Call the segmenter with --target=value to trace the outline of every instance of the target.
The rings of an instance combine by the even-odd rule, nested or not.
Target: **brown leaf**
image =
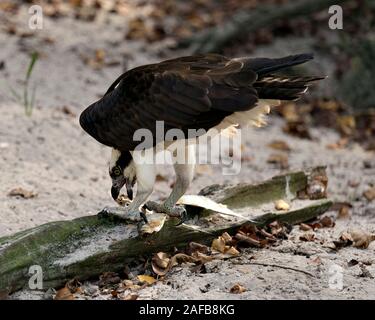
[[[267,162],[269,163],[276,164],[280,166],[280,168],[284,169],[288,168],[289,164],[288,163],[288,159],[287,155],[283,154],[272,154],[268,157]]]
[[[222,237],[227,245],[231,243],[232,241],[232,237],[226,232],[225,231],[222,235]]]
[[[196,262],[200,262],[200,264],[204,264],[213,260],[215,258],[211,256],[209,256],[201,252],[197,251],[196,251],[192,253],[192,257],[194,258]]]
[[[239,284],[234,285],[230,290],[230,293],[236,294],[240,294],[246,291],[246,288]]]
[[[138,290],[142,288],[142,287],[138,285],[133,283],[133,281],[129,280],[123,280],[122,283],[122,287],[126,289],[133,290]]]
[[[375,198],[375,187],[373,187],[369,189],[363,193],[363,196],[369,201],[373,201]]]
[[[332,218],[328,216],[323,216],[325,217],[321,218],[319,222],[321,223],[323,227],[328,228],[334,227],[335,225],[335,223]]]
[[[231,246],[230,248],[225,251],[225,254],[233,256],[238,256],[240,254],[238,250],[235,247]]]
[[[337,118],[337,123],[339,131],[344,135],[349,136],[353,134],[356,128],[356,122],[354,117],[350,115],[344,115],[346,116],[341,116]]]
[[[141,283],[148,283],[146,284],[150,285],[156,282],[157,281],[154,277],[147,275],[138,275],[137,278]]]
[[[11,190],[8,194],[8,196],[19,196],[25,199],[28,199],[33,198],[37,196],[37,193],[32,191],[28,191],[28,190],[21,188],[23,187],[19,187]]]
[[[310,242],[315,240],[315,234],[312,232],[307,232],[305,233],[298,238],[302,241],[306,241]]]
[[[300,224],[300,229],[303,231],[310,231],[314,229],[309,225],[304,223],[303,223]]]
[[[210,248],[208,246],[194,242],[191,242],[188,244],[187,253],[191,255],[192,254],[195,252],[200,252],[206,254],[210,252]]]
[[[69,289],[70,288],[64,287],[62,289],[58,290],[54,298],[54,300],[75,300],[75,298]]]
[[[151,265],[154,273],[160,276],[164,276],[169,271],[170,259],[166,253],[160,252],[159,252],[152,258]]]
[[[192,257],[188,255],[181,253],[179,253],[175,255],[171,258],[171,260],[170,264],[172,268],[173,267],[179,264],[193,262],[195,262],[195,259]]]
[[[356,247],[365,249],[368,248],[369,244],[373,241],[375,240],[375,234],[371,234],[363,230],[357,229],[352,229],[354,230],[350,230],[349,233],[351,236],[353,240],[353,245]]]
[[[163,252],[158,252],[160,253],[155,254],[152,260],[157,266],[163,269],[167,268],[170,261],[169,255]]]
[[[132,293],[128,295],[123,298],[123,300],[137,300],[139,296],[136,294]]]
[[[65,287],[67,287],[70,291],[72,293],[77,293],[75,292],[80,291],[80,287],[83,285],[75,278],[71,280],[66,283]]]
[[[285,103],[287,104],[282,104],[279,108],[281,115],[289,122],[298,121],[299,119],[297,107],[295,103]]]
[[[274,221],[267,226],[269,229],[271,234],[277,238],[286,239],[288,238],[287,234],[290,233],[291,229],[291,227],[289,227],[286,225],[278,221]]]
[[[348,219],[346,218],[350,217],[350,207],[346,205],[344,205],[338,210],[337,219]]]
[[[219,236],[219,237],[213,240],[211,246],[212,249],[218,251],[222,253],[225,253],[226,248],[225,239],[221,236]]]
[[[334,245],[335,245],[336,249],[341,249],[341,248],[349,246],[353,244],[353,240],[351,234],[347,232],[342,232],[338,240],[337,241],[333,241]]]
[[[283,131],[293,136],[296,136],[303,139],[310,139],[312,138],[305,122],[301,120],[297,120],[299,121],[288,121],[283,128]]]
[[[268,144],[268,148],[269,146],[270,148],[282,151],[287,151],[287,152],[291,151],[291,149],[289,145],[284,141],[280,140],[273,140],[272,142]]]

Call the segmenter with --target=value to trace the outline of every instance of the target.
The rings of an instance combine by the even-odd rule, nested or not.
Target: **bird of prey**
[[[143,204],[148,209],[184,219],[185,209],[175,204],[186,191],[193,178],[195,151],[194,144],[187,144],[186,149],[186,163],[175,163],[176,182],[169,197],[161,204],[147,200],[152,193],[155,182],[155,165],[151,163],[139,163],[134,158],[134,151],[140,142],[133,138],[137,129],[148,129],[153,135],[152,143],[145,148],[155,150],[158,144],[164,142],[165,137],[155,137],[156,121],[163,121],[165,132],[175,128],[187,133],[189,129],[205,129],[197,132],[205,132],[212,128],[224,129],[236,125],[244,126],[261,122],[263,115],[269,113],[271,107],[280,103],[280,100],[295,100],[305,93],[312,82],[324,78],[311,76],[281,76],[274,72],[298,65],[313,59],[312,54],[299,54],[276,59],[264,58],[236,58],[232,59],[216,54],[206,54],[182,57],[164,61],[159,63],[140,66],[126,72],[116,79],[101,99],[87,107],[80,116],[80,125],[90,135],[101,143],[112,148],[109,171],[112,182],[111,194],[114,199],[118,198],[121,188],[125,185],[129,199],[133,199],[133,187],[137,182],[137,193],[130,205],[121,212],[121,218],[134,221],[141,221]]]

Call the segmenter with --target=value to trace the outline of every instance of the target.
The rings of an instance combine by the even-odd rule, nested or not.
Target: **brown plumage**
[[[183,57],[165,61],[160,63],[147,65],[135,68],[121,75],[110,87],[103,97],[83,111],[80,117],[80,123],[83,129],[101,143],[122,151],[132,151],[140,142],[132,140],[135,130],[143,128],[148,129],[153,133],[154,145],[159,142],[155,136],[155,126],[157,120],[164,121],[164,131],[174,128],[182,129],[186,133],[188,129],[203,129],[207,130],[217,125],[225,118],[233,113],[250,110],[256,106],[258,99],[272,99],[293,100],[299,97],[306,90],[309,83],[322,78],[310,77],[281,77],[270,74],[281,69],[300,64],[312,59],[312,55],[306,54],[285,57],[280,59],[250,58],[229,59],[224,56],[213,54]]]

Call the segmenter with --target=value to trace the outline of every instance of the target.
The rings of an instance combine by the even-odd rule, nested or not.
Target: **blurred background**
[[[123,72],[141,64],[151,63],[178,56],[210,52],[221,53],[230,57],[245,56],[279,57],[304,52],[313,52],[316,60],[293,70],[297,73],[329,76],[311,89],[302,101],[284,104],[272,112],[267,127],[246,132],[243,138],[240,176],[226,177],[216,173],[210,166],[199,166],[190,192],[196,192],[210,183],[241,182],[256,182],[288,170],[298,170],[317,165],[328,166],[330,195],[340,208],[345,207],[355,214],[372,220],[374,215],[375,138],[375,37],[375,2],[368,0],[201,0],[185,1],[181,0],[121,1],[110,0],[30,1],[2,0],[0,5],[0,236],[48,221],[71,218],[97,212],[105,205],[112,204],[109,193],[110,185],[107,166],[109,149],[100,145],[81,130],[78,123],[78,116],[83,109],[102,96],[113,81]],[[161,168],[154,197],[159,199],[167,196],[173,179],[168,168]],[[334,13],[329,13],[330,5],[339,5],[342,9],[342,29],[331,29],[329,22]],[[43,15],[41,28],[29,28],[37,11],[33,5],[41,6]],[[338,27],[340,21],[334,20]]]

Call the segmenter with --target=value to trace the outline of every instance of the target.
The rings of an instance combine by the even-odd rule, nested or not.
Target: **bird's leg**
[[[174,164],[174,168],[176,175],[176,180],[175,184],[171,193],[164,203],[157,203],[152,201],[148,201],[145,205],[146,208],[161,213],[165,213],[170,216],[174,217],[178,217],[181,219],[181,223],[186,220],[186,209],[182,206],[176,205],[177,201],[184,195],[188,188],[194,176],[195,162],[195,145],[191,145],[186,148],[187,155],[186,153],[187,162],[182,164],[178,163]]]
[[[101,212],[105,214],[103,215],[111,216],[115,218],[132,222],[137,222],[142,220],[146,220],[144,214],[140,210],[140,206],[144,204],[151,193],[152,193],[155,181],[155,169],[153,164],[143,164],[138,166],[135,164],[136,169],[137,181],[137,192],[135,197],[131,203],[127,207],[123,208],[117,208],[114,210],[106,208]],[[102,212],[106,210],[108,212]]]

